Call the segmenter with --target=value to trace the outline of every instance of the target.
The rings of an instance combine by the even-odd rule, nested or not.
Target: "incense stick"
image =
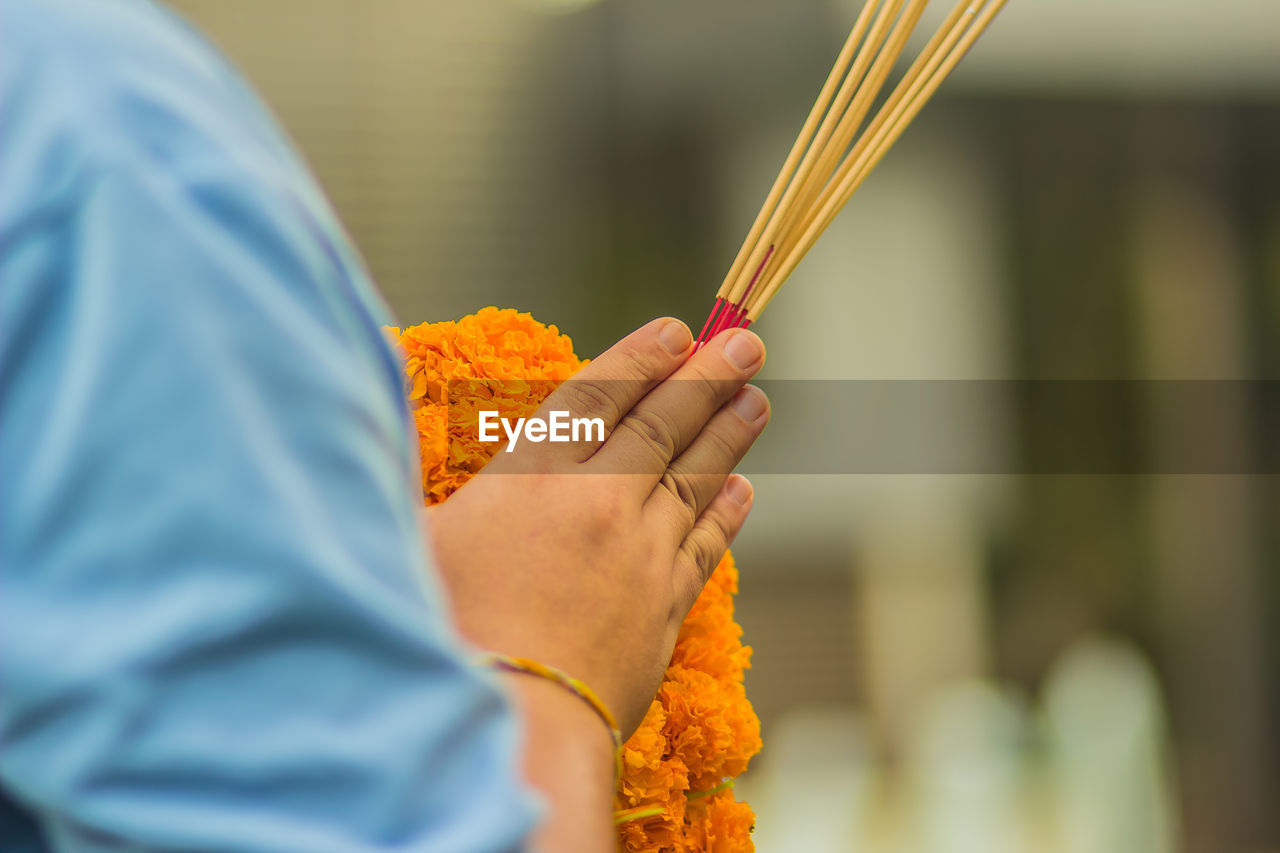
[[[767,197],[738,253],[718,293],[718,298],[728,298],[759,242],[768,220],[788,186],[790,178],[800,164],[802,156],[812,149],[810,142],[821,120],[826,128],[830,104],[840,78],[844,76],[862,39],[874,8],[874,3],[868,3],[864,8],[845,43]]]
[[[723,296],[734,303],[742,296],[741,273],[747,269],[754,270],[776,238],[782,215],[789,209],[796,194],[811,174],[815,161],[821,158],[840,114],[864,87],[861,86],[872,56],[885,36],[893,15],[901,5],[902,0],[889,0],[877,16],[846,75],[842,68],[839,73],[845,77],[835,101],[827,109],[818,132],[768,221],[763,234],[730,288]],[[860,26],[875,4],[868,2],[850,36],[849,42],[861,37]],[[831,86],[837,78],[837,71],[834,67],[823,90]]]
[[[850,198],[1005,5],[1008,0],[960,0],[873,116],[867,118],[930,0],[867,0],[859,15],[716,296],[715,304],[696,341],[701,345],[726,328],[746,327],[753,323]]]

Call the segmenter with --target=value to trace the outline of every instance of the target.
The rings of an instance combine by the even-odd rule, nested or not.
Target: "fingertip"
[[[753,486],[747,478],[739,474],[734,473],[727,478],[724,488],[726,496],[737,506],[744,509],[749,508],[753,501],[754,495]]]
[[[688,326],[678,319],[669,317],[658,320],[659,328],[658,338],[661,344],[668,353],[673,356],[678,356],[687,352],[693,343],[692,333]]]
[[[761,338],[752,331],[745,329],[733,329],[726,333],[723,345],[725,356],[734,367],[741,371],[748,371],[762,366],[766,356],[765,346]]]
[[[748,384],[739,390],[731,401],[730,405],[740,418],[749,425],[762,429],[770,413],[770,406],[766,393],[756,386]]]

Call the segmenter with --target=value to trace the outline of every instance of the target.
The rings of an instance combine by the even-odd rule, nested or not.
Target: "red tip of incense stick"
[[[715,303],[695,341],[695,349],[705,342],[707,333],[713,322],[723,307],[724,301],[722,297],[717,297]]]
[[[708,340],[712,339],[722,331],[736,322],[739,315],[739,306],[733,303],[726,303],[726,309],[717,321],[713,326],[710,334]]]
[[[734,310],[732,314],[722,330],[733,328],[736,328],[745,310],[741,306],[735,305]]]

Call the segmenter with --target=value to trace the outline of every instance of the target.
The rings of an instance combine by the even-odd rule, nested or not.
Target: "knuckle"
[[[573,526],[578,530],[591,542],[601,544],[616,542],[618,533],[625,530],[625,508],[621,499],[607,491],[596,492],[590,501],[580,503],[581,509],[572,520]]]
[[[656,368],[655,361],[643,351],[632,346],[622,347],[618,354],[622,363],[621,368],[625,376],[633,379],[644,380],[652,378]]]
[[[717,376],[710,370],[706,364],[690,364],[687,377],[680,380],[687,383],[697,395],[710,401],[721,402],[729,397],[743,382],[728,378]]]
[[[600,520],[610,526],[614,526],[620,523],[626,509],[621,493],[613,490],[602,490],[595,502]]]
[[[672,458],[675,452],[677,439],[675,427],[662,412],[649,408],[632,411],[622,422],[622,426],[635,434],[661,459],[668,460]]]
[[[672,617],[675,622],[682,622],[692,605],[696,602],[704,587],[707,578],[704,574],[700,566],[695,566],[693,571],[685,571],[677,582],[679,586],[677,590],[677,603],[673,610]]]
[[[727,472],[745,452],[744,443],[720,429],[708,429],[704,434],[704,439],[708,445],[709,454],[716,464],[717,470],[709,473]]]
[[[660,486],[673,496],[684,511],[686,526],[691,527],[696,521],[698,514],[698,508],[697,493],[692,479],[687,475],[668,469],[663,475],[660,481]]]
[[[719,401],[727,399],[735,389],[744,383],[708,375],[704,370],[699,370],[694,375],[693,379],[700,387],[701,392],[709,399]]]
[[[716,538],[703,531],[698,531],[703,535],[692,535],[686,541],[689,555],[697,568],[699,585],[706,583],[722,555],[716,543]]]
[[[601,381],[589,379],[571,379],[564,384],[561,389],[564,393],[570,409],[577,416],[602,416],[610,423],[616,422],[618,415],[618,407],[606,385]]]

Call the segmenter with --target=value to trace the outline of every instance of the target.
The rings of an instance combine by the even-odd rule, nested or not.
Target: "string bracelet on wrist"
[[[474,658],[474,664],[484,667],[536,676],[555,683],[589,705],[607,726],[613,742],[615,758],[615,774],[620,778],[622,769],[622,737],[616,719],[605,704],[589,686],[560,669],[526,658],[512,656],[491,652],[484,652]]]

